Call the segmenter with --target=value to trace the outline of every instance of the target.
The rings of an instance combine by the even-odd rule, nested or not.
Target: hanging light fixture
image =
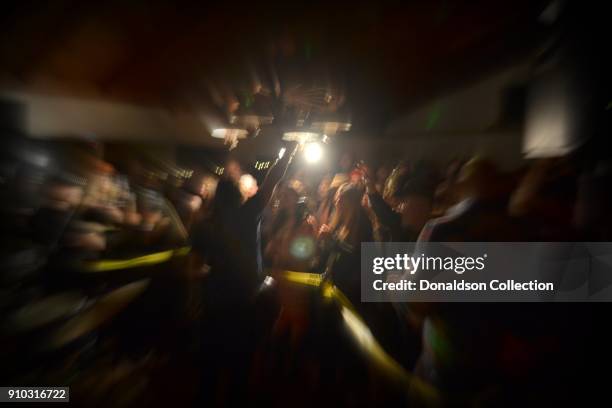
[[[340,132],[345,132],[351,130],[351,122],[346,122],[330,121],[328,122],[313,122],[312,128],[317,130],[326,135],[332,136]]]
[[[228,145],[230,150],[234,149],[238,144],[239,140],[245,139],[248,137],[249,131],[240,125],[231,123],[228,112],[218,107],[210,112],[209,114],[202,115],[202,119],[210,133],[211,137],[224,140],[224,145]]]
[[[211,136],[215,138],[224,139],[224,145],[229,145],[230,150],[234,149],[237,145],[239,140],[246,139],[248,135],[248,130],[236,127],[220,127],[212,130]]]
[[[317,142],[321,139],[321,135],[319,133],[311,131],[306,129],[300,128],[296,128],[283,134],[282,140],[294,142],[298,142],[300,144],[304,144],[313,142]]]
[[[311,128],[328,136],[333,136],[340,132],[346,132],[350,130],[352,125],[350,115],[345,109],[340,109],[339,111],[333,112],[320,113],[316,114],[312,121]]]
[[[267,96],[257,94],[248,97],[240,105],[236,111],[231,113],[229,117],[229,124],[236,125],[249,131],[254,137],[258,134],[262,126],[271,124],[274,120],[271,107],[271,102]]]
[[[292,117],[287,119],[287,122],[293,122],[294,125],[287,128],[283,135],[282,139],[286,141],[295,142],[299,143],[301,145],[308,143],[320,141],[321,137],[320,133],[313,130],[308,126],[309,121],[310,111],[306,109],[296,109],[290,113]]]

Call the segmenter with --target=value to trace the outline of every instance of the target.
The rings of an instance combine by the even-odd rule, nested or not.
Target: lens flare
[[[314,254],[315,248],[315,243],[313,239],[309,237],[302,236],[298,237],[291,243],[289,251],[291,255],[297,259],[302,260],[308,259]]]

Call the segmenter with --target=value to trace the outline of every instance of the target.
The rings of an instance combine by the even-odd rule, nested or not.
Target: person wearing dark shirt
[[[284,175],[293,155],[286,155],[273,166],[256,194],[244,202],[239,187],[233,178],[222,179],[218,184],[211,214],[194,232],[193,244],[194,252],[211,267],[208,279],[210,286],[217,288],[210,295],[215,297],[218,302],[247,301],[254,293],[263,279],[262,259],[260,237],[260,225],[263,212],[277,185]]]
[[[275,188],[284,175],[294,154],[287,154],[272,167],[257,194],[244,202],[235,176],[218,182],[211,215],[195,228],[192,240],[193,250],[193,266],[200,269],[205,262],[210,268],[206,275],[202,292],[201,351],[202,382],[200,389],[201,406],[212,404],[220,389],[227,389],[228,395],[221,396],[233,405],[241,404],[248,380],[247,376],[253,355],[257,329],[256,323],[257,315],[256,302],[258,289],[263,281],[262,260],[260,245],[260,225],[263,211],[271,197]]]

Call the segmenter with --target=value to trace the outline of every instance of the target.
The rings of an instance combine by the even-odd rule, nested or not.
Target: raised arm
[[[287,147],[287,153],[281,158],[276,160],[268,172],[263,182],[256,195],[247,201],[246,205],[256,212],[264,211],[263,210],[270,200],[276,187],[285,175],[290,164],[298,148],[297,143],[290,143]]]
[[[262,202],[266,205],[270,200],[276,187],[284,177],[291,162],[298,148],[298,143],[290,143],[287,147],[287,153],[281,159],[277,159],[267,174],[260,189]]]

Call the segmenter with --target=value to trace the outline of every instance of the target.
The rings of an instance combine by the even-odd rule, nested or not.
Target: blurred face
[[[208,190],[206,184],[203,182],[198,186],[197,191],[198,195],[202,197],[202,198],[206,198],[208,195]]]
[[[258,187],[256,179],[252,176],[248,174],[243,174],[240,178],[239,186],[241,194],[245,200],[250,198],[256,194]]]
[[[200,191],[201,196],[206,199],[210,199],[214,197],[214,193],[217,187],[217,183],[218,183],[217,179],[213,177],[205,177],[203,181],[202,187]]]
[[[193,195],[195,196],[191,196],[188,202],[188,204],[189,208],[193,211],[197,211],[201,206],[203,201],[201,197],[199,196]]]
[[[362,172],[359,170],[355,170],[351,172],[350,177],[349,179],[351,183],[356,184],[361,183],[362,177]]]

